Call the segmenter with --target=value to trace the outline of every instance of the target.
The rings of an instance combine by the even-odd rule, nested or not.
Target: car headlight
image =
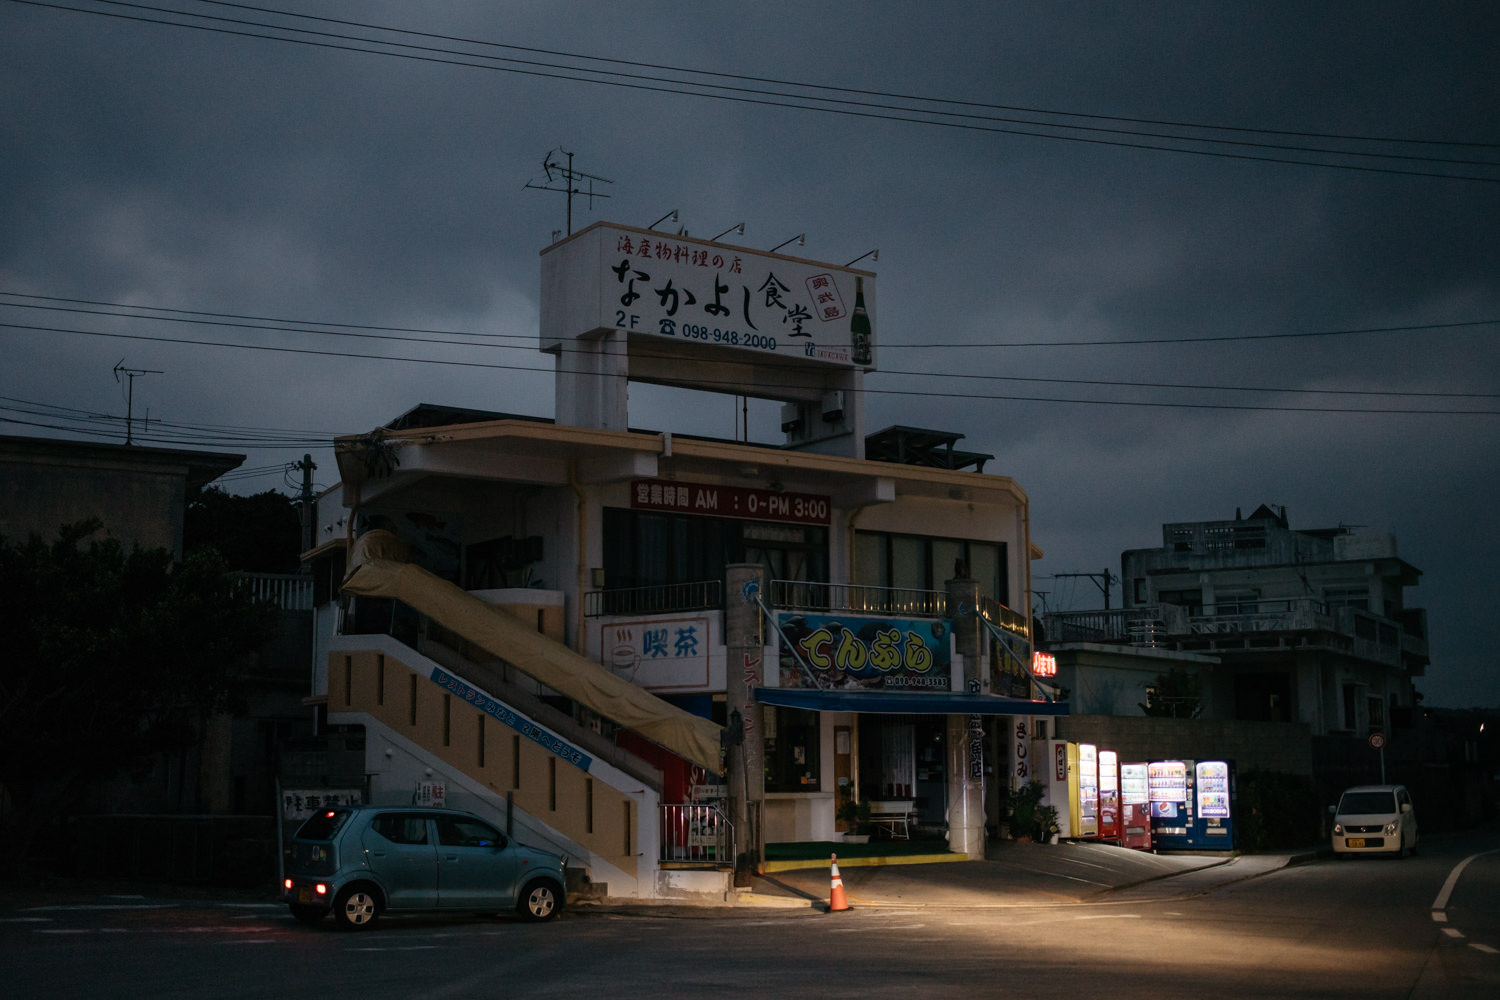
[[[1384,828],[1384,832],[1386,836],[1393,836],[1397,833],[1398,823],[1393,821],[1386,824]]]
[[[1336,836],[1344,836],[1344,830],[1342,824],[1336,822],[1333,827],[1333,834]]]

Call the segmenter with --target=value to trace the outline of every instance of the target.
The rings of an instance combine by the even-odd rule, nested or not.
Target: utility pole
[[[1101,590],[1103,594],[1104,605],[1103,610],[1110,611],[1110,587],[1114,582],[1118,582],[1119,578],[1113,575],[1109,569],[1105,568],[1101,574],[1087,573],[1062,573],[1054,574],[1054,578],[1087,578],[1092,580]]]
[[[127,407],[127,432],[126,445],[132,444],[133,434],[133,383],[135,378],[147,374],[160,374],[165,372],[157,370],[129,369],[124,367],[124,358],[112,369],[116,383],[120,383],[120,374],[125,374],[128,380]]]
[[[302,552],[308,552],[313,546],[313,496],[312,473],[317,467],[312,461],[310,454],[305,454],[303,460],[295,465],[303,473],[300,498]],[[304,562],[302,567],[304,571],[310,571],[311,565]]]
[[[546,178],[546,184],[535,184],[528,181],[523,188],[551,191],[565,194],[567,206],[567,235],[572,235],[572,207],[574,195],[587,195],[591,207],[594,198],[607,198],[612,196],[594,190],[594,182],[613,184],[612,180],[579,171],[573,170],[573,154],[558,147],[544,156],[543,167]],[[567,165],[563,166],[554,157],[558,152],[567,158]],[[589,181],[587,190],[577,186],[578,181]],[[562,186],[552,186],[560,182]]]

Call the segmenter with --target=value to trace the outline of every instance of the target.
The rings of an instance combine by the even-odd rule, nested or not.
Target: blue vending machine
[[[1151,762],[1148,766],[1148,789],[1153,848],[1171,850],[1233,850],[1235,841],[1234,820],[1234,764],[1227,761],[1172,760]]]

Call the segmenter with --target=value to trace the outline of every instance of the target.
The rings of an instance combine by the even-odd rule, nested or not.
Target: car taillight
[[[326,884],[320,883],[315,885],[315,892],[319,895],[326,895],[328,890]]]
[[[288,878],[283,880],[284,889],[288,890],[292,889],[294,884],[292,879]]]

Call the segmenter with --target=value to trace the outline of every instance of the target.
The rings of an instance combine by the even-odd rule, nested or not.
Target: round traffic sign
[[[1369,735],[1368,741],[1370,746],[1375,749],[1381,749],[1385,744],[1385,737],[1383,733],[1375,732]]]

